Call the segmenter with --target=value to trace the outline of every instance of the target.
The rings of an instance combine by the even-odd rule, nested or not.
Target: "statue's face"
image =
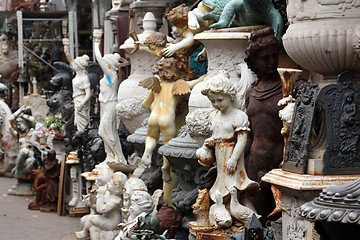
[[[268,47],[263,49],[259,51],[256,55],[255,60],[255,64],[257,71],[260,75],[270,75],[276,73],[279,59],[278,57],[279,53],[278,47],[276,46],[270,46]]]
[[[211,102],[212,106],[217,110],[221,111],[225,111],[232,103],[232,100],[230,96],[222,93],[214,93],[210,91],[208,94],[208,97]]]
[[[17,120],[16,127],[22,132],[26,132],[28,128],[27,125],[23,120],[19,120],[18,122]]]
[[[152,52],[152,54],[157,58],[161,58],[162,56],[162,52],[160,51],[164,48],[162,47],[160,47],[153,44],[149,44],[148,47]]]

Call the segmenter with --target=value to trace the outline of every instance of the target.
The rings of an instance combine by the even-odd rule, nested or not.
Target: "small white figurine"
[[[217,177],[215,182],[210,191],[210,197],[216,203],[216,207],[212,208],[215,215],[210,217],[215,217],[216,224],[222,227],[229,227],[229,214],[221,213],[220,215],[216,209],[222,209],[221,212],[228,211],[223,207],[229,204],[229,201],[223,203],[225,197],[230,195],[229,189],[234,187],[241,191],[250,191],[259,189],[259,185],[247,177],[244,161],[244,150],[247,139],[247,133],[250,129],[247,115],[242,111],[235,107],[236,89],[229,80],[229,74],[225,71],[220,71],[217,75],[209,79],[202,93],[208,97],[215,110],[210,117],[212,124],[211,128],[212,132],[212,136],[206,140],[202,148],[198,149],[196,153],[200,164],[207,166],[211,166],[214,161],[216,161],[217,171]],[[228,216],[225,219],[219,216]]]
[[[64,51],[66,56],[69,63],[72,68],[76,73],[75,77],[72,81],[73,91],[73,95],[75,111],[75,116],[74,123],[77,127],[77,131],[83,131],[88,123],[90,122],[90,99],[91,95],[90,86],[90,82],[88,76],[87,68],[89,60],[89,56],[85,55],[75,58],[75,60],[71,58],[70,51],[70,41],[67,37],[63,39]]]
[[[114,239],[118,232],[116,229],[121,220],[120,206],[121,204],[121,196],[123,189],[124,184],[127,179],[126,175],[120,172],[117,172],[112,175],[111,181],[104,186],[100,187],[97,191],[96,210],[97,214],[92,214],[85,217],[87,218],[82,218],[83,224],[83,230],[79,232],[75,232],[76,239],[80,239],[89,238],[93,240],[108,239]]]

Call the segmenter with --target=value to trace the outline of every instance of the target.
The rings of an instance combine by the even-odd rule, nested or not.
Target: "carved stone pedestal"
[[[300,219],[299,213],[301,205],[317,197],[322,190],[332,185],[341,185],[352,182],[360,177],[359,175],[330,175],[332,176],[310,175],[304,174],[302,175],[294,173],[286,172],[280,169],[273,169],[262,178],[262,180],[271,184],[278,188],[281,192],[282,196],[282,202],[281,206],[282,210],[282,230],[283,240],[298,239],[310,240],[315,239],[319,239],[319,236],[314,229],[314,223],[308,220]]]
[[[66,161],[66,165],[69,165],[70,171],[70,187],[69,192],[70,190],[68,201],[67,200],[67,205],[70,217],[77,217],[82,216],[89,213],[89,209],[81,202],[81,198],[82,192],[81,193],[82,185],[82,179],[80,175],[81,174],[80,167],[80,163],[76,153],[74,152],[70,152],[70,153],[67,160]]]
[[[23,196],[30,196],[34,195],[33,186],[33,181],[27,181],[19,179],[18,180],[15,186],[8,190],[8,195]]]

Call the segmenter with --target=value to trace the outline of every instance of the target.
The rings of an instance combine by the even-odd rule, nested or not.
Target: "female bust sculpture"
[[[89,59],[87,55],[80,56],[74,59],[70,56],[70,42],[68,38],[63,38],[64,51],[66,56],[69,63],[72,68],[76,73],[75,77],[72,81],[73,91],[73,95],[75,111],[75,116],[74,123],[77,128],[77,131],[81,131],[85,129],[85,127],[90,121],[90,96],[91,98],[90,83],[87,70]]]

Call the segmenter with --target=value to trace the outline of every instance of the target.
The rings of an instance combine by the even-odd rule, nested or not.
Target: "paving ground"
[[[16,179],[12,178],[6,178],[0,177],[0,240],[74,240],[75,238],[73,232],[80,230],[80,218],[71,218],[68,216],[59,216],[55,213],[45,213],[38,211],[31,211],[26,208],[29,202],[33,201],[34,197],[11,196],[7,194],[8,189],[16,183]]]

